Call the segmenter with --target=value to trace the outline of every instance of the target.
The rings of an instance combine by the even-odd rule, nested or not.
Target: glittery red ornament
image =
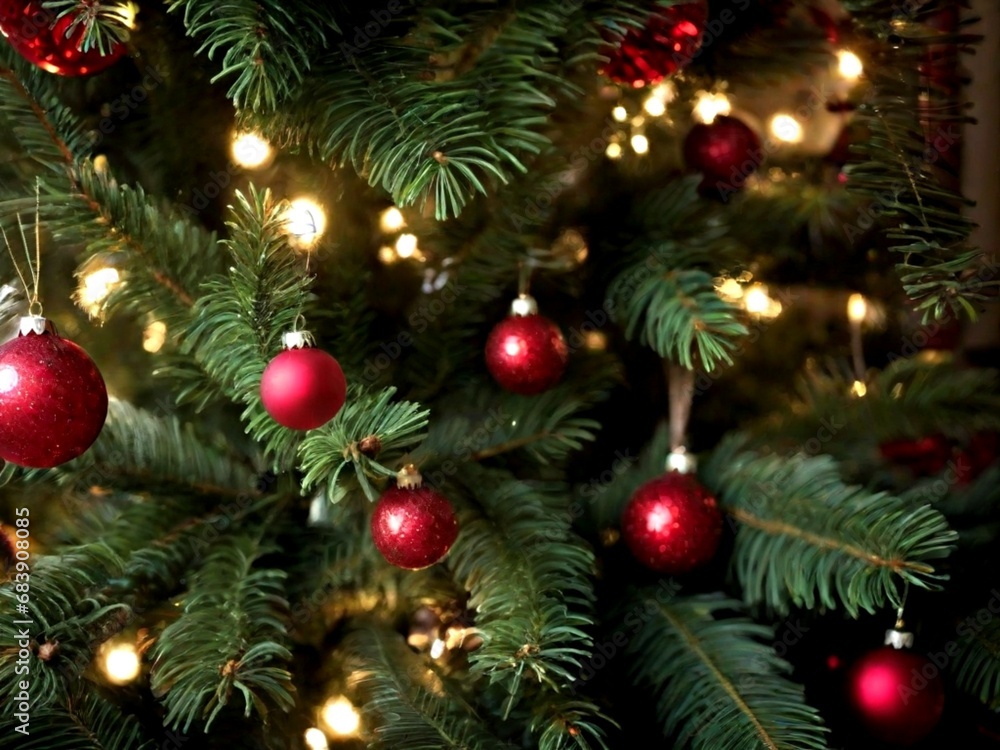
[[[888,646],[869,652],[852,667],[848,681],[850,701],[856,713],[871,734],[881,740],[897,745],[912,745],[927,736],[939,722],[943,711],[944,691],[941,670],[923,656],[907,650],[898,650]]]
[[[707,0],[696,0],[655,12],[648,20],[642,29],[630,29],[616,46],[603,51],[608,58],[600,72],[612,80],[637,88],[655,84],[686,66],[696,55],[701,45],[708,15]]]
[[[262,403],[272,418],[281,425],[296,430],[308,430],[318,428],[333,419],[345,403],[347,385],[342,369],[333,356],[310,345],[311,338],[307,333],[296,331],[284,335],[286,349],[271,360],[262,374],[260,389]]]
[[[511,314],[495,326],[488,339],[485,352],[487,368],[499,385],[509,391],[523,395],[533,395],[543,392],[557,383],[565,370],[568,358],[568,348],[559,327],[549,319],[537,313],[537,306],[532,298],[522,294],[513,304]]]
[[[396,486],[386,490],[377,503],[371,519],[371,531],[375,546],[387,561],[394,566],[411,570],[421,569],[440,561],[450,549],[458,534],[458,525],[452,506],[443,495],[427,487],[417,487],[411,488]]]
[[[26,60],[51,73],[68,76],[82,76],[103,71],[123,56],[126,51],[126,46],[115,41],[104,55],[96,48],[80,51],[79,46],[85,32],[84,25],[80,23],[66,36],[77,15],[70,13],[57,20],[57,12],[43,7],[42,1],[20,2],[13,0],[0,0],[0,30],[10,43]]]
[[[746,180],[762,163],[764,155],[760,140],[751,128],[738,119],[730,116],[718,116],[711,123],[694,125],[686,137],[683,146],[684,160],[690,169],[704,173],[703,187],[716,187],[721,182],[723,187],[732,190],[741,188]]]
[[[99,436],[107,416],[108,396],[104,380],[95,364],[81,347],[57,334],[53,326],[43,318],[33,316],[22,318],[20,335],[0,347],[0,459],[31,468],[50,468],[74,459],[84,453]]]
[[[715,499],[700,484],[695,475],[672,471],[641,486],[630,499],[622,518],[622,536],[635,557],[646,566],[659,573],[680,574],[688,572],[710,561],[717,550],[722,530],[722,514]]]

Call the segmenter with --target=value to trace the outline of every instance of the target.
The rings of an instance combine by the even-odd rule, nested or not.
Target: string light
[[[615,160],[620,159],[623,153],[623,148],[618,142],[610,142],[605,150],[605,153],[608,158]]]
[[[433,659],[439,659],[444,654],[446,645],[445,641],[437,637],[434,641],[429,651],[430,657]]]
[[[252,169],[265,167],[272,161],[273,151],[269,143],[257,133],[249,132],[235,132],[231,146],[231,153],[234,163],[243,168]]]
[[[584,336],[584,344],[587,349],[594,351],[599,351],[607,349],[607,336],[603,331],[588,331]]]
[[[418,242],[416,236],[412,234],[401,234],[397,240],[395,246],[395,251],[398,257],[405,259],[413,257],[417,251],[417,246]]]
[[[329,745],[325,734],[319,729],[315,727],[307,729],[304,736],[306,745],[310,750],[329,750]]]
[[[854,323],[861,323],[866,317],[868,309],[867,303],[863,295],[855,293],[850,295],[848,300],[847,311],[850,321]]]
[[[804,132],[801,124],[792,116],[784,113],[780,113],[771,118],[770,125],[770,130],[772,134],[777,139],[787,143],[798,143],[802,141],[804,136]]]
[[[744,291],[743,304],[745,309],[751,314],[766,318],[773,318],[778,316],[782,310],[782,306],[780,302],[771,298],[768,293],[767,287],[761,284],[754,284]]]
[[[92,317],[98,316],[101,312],[105,301],[110,295],[122,282],[118,269],[111,267],[102,267],[89,272],[83,275],[77,293],[78,304]]]
[[[397,207],[393,206],[386,209],[381,213],[380,220],[380,226],[383,232],[389,234],[396,232],[406,226],[405,218],[400,210]]]
[[[104,661],[103,665],[104,671],[110,681],[119,684],[125,684],[134,680],[140,673],[141,663],[135,645],[123,643],[107,649],[104,653]]]
[[[648,153],[649,149],[649,142],[646,136],[642,134],[634,134],[630,140],[630,144],[634,152],[641,155]]]
[[[864,71],[863,63],[859,57],[849,50],[844,49],[837,52],[838,66],[838,72],[843,78],[853,80],[860,78]]]
[[[643,109],[650,115],[656,117],[662,116],[666,110],[666,106],[664,101],[655,95],[651,95],[643,102]]]
[[[628,118],[628,114],[626,108],[623,106],[619,105],[614,107],[612,111],[612,115],[613,119],[619,122],[625,122]]]
[[[146,352],[155,353],[161,350],[165,342],[167,329],[166,324],[161,321],[154,321],[145,327],[143,335],[143,348]]]
[[[737,301],[742,299],[744,295],[744,288],[737,279],[729,277],[721,280],[716,286],[716,290],[721,297],[730,301]]]
[[[855,380],[851,388],[851,394],[857,397],[863,397],[867,394],[867,389],[866,385],[863,381],[859,380]]]
[[[399,259],[395,249],[391,246],[387,245],[383,245],[378,252],[378,257],[379,261],[386,265],[390,265],[394,263]]]
[[[728,115],[731,111],[731,103],[729,99],[725,94],[719,93],[712,93],[704,91],[699,91],[696,95],[696,100],[692,113],[695,120],[705,124],[711,124],[719,115]]]
[[[326,229],[326,215],[321,206],[313,200],[305,197],[299,197],[292,200],[284,215],[285,229],[289,236],[289,244],[296,249],[309,249],[315,245]]]
[[[345,696],[334,696],[327,701],[322,710],[322,719],[333,735],[345,737],[355,735],[360,727],[360,715],[352,703]]]

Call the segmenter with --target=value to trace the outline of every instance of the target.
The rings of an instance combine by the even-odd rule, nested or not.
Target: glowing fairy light
[[[395,246],[395,252],[400,258],[407,259],[413,257],[417,251],[418,240],[416,236],[412,234],[402,234],[397,240]]]
[[[642,134],[634,134],[630,140],[630,144],[634,152],[641,155],[648,153],[649,149],[649,142],[647,137]]]
[[[608,144],[605,150],[605,155],[609,158],[615,160],[620,159],[623,154],[623,148],[619,143],[613,142]]]
[[[778,113],[770,120],[770,130],[773,136],[781,141],[788,143],[798,143],[803,140],[804,134],[802,125],[793,116],[783,113]]]
[[[101,312],[105,301],[122,282],[120,272],[114,267],[102,267],[85,273],[80,280],[80,285],[77,291],[77,300],[79,305],[92,317],[98,316]]]
[[[867,315],[868,307],[867,303],[863,295],[855,293],[850,295],[848,300],[847,311],[849,319],[852,323],[859,323],[863,321]]]
[[[839,74],[845,79],[854,80],[860,78],[864,71],[863,63],[859,57],[849,50],[844,49],[837,52],[838,70]]]
[[[867,388],[864,382],[860,380],[855,380],[851,388],[851,394],[856,397],[860,398],[865,396],[867,392]]]
[[[662,116],[666,111],[666,106],[664,101],[655,95],[651,95],[643,102],[643,109],[650,115],[654,117]]]
[[[737,301],[742,299],[744,295],[744,289],[739,280],[730,277],[722,280],[716,287],[716,291],[725,299],[731,301]]]
[[[432,659],[439,659],[444,654],[446,645],[445,641],[439,638],[433,642],[429,652]]]
[[[309,249],[315,245],[326,229],[326,215],[322,207],[313,200],[305,197],[300,197],[291,201],[284,215],[285,230],[289,236],[289,244],[296,249]]]
[[[354,705],[345,696],[334,696],[327,701],[322,710],[322,719],[333,735],[345,737],[356,734],[360,726],[360,716]]]
[[[692,113],[695,120],[705,124],[711,124],[719,115],[728,115],[731,111],[731,103],[729,99],[725,94],[699,91]]]
[[[775,318],[782,312],[782,306],[780,302],[771,298],[768,292],[767,287],[761,284],[754,284],[745,290],[743,298],[743,307],[751,314],[766,318]]]
[[[244,168],[251,169],[261,168],[268,165],[273,157],[273,151],[269,143],[257,133],[247,132],[238,132],[234,134],[230,150],[234,163]]]
[[[117,684],[125,684],[134,680],[140,674],[141,664],[138,653],[134,645],[123,643],[110,648],[105,651],[103,659],[103,669],[109,680]]]
[[[406,224],[405,219],[401,211],[397,207],[393,206],[384,210],[380,216],[380,226],[383,232],[389,234],[394,233],[402,229]]]
[[[307,747],[311,750],[329,750],[329,745],[326,737],[322,730],[315,727],[311,727],[306,730],[304,738]]]
[[[624,122],[628,119],[628,114],[626,108],[620,105],[613,108],[612,113],[613,119],[619,122]]]
[[[161,350],[166,340],[167,327],[165,323],[161,321],[153,321],[144,329],[143,338],[143,348],[146,352],[155,353]]]

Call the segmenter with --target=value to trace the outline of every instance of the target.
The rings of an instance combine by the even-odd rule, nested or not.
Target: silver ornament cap
[[[694,473],[697,468],[697,462],[695,456],[687,452],[685,448],[682,447],[673,449],[668,455],[666,461],[666,471],[675,471],[682,474],[687,474]]]
[[[31,334],[35,334],[40,335],[44,333],[56,334],[56,330],[54,324],[48,319],[43,316],[37,315],[22,316],[19,320],[19,335],[23,336]]]
[[[315,340],[311,332],[294,330],[286,332],[282,335],[282,343],[285,349],[296,349],[309,348],[315,346]]]
[[[523,317],[538,314],[538,306],[537,302],[531,295],[525,294],[519,294],[517,298],[512,303],[510,309],[510,314],[514,316]]]

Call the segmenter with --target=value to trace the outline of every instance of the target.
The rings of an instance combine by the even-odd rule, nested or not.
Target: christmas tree
[[[1000,596],[995,579],[1000,512],[1000,389],[987,357],[995,352],[997,261],[978,241],[969,175],[996,175],[995,123],[972,127],[966,66],[980,30],[963,4],[941,0],[605,0],[316,2],[31,0],[0,3],[0,326],[0,746],[51,750],[184,748],[692,748],[696,750],[1000,746]],[[985,73],[998,59],[987,35]]]

